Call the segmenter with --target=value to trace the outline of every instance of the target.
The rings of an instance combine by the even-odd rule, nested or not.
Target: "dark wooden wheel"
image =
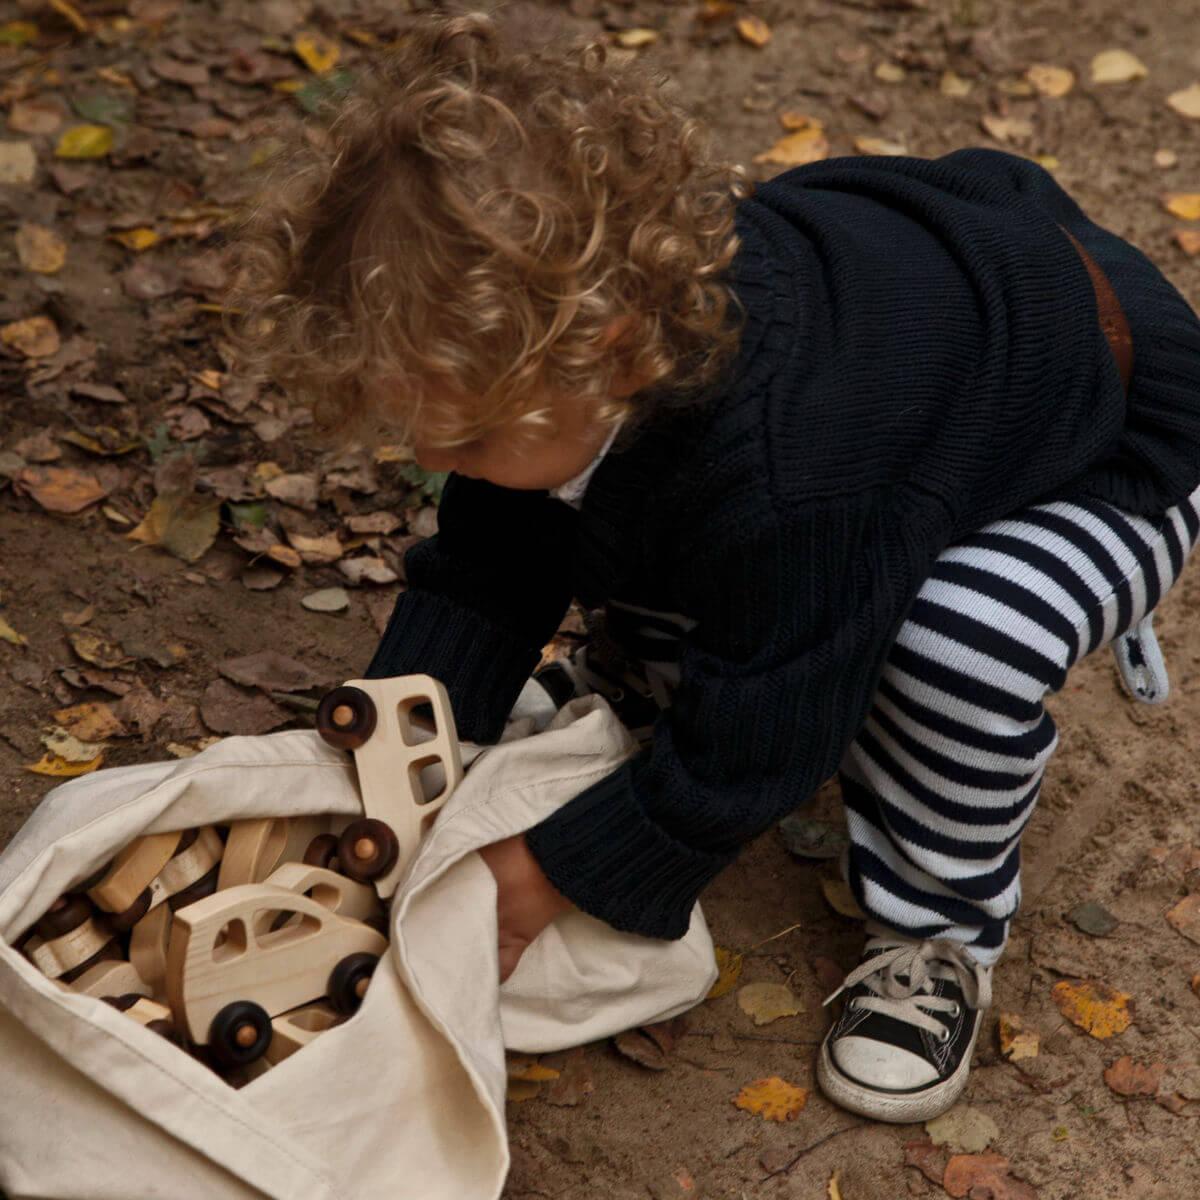
[[[258,1004],[250,1001],[235,1001],[221,1009],[214,1018],[208,1031],[208,1043],[213,1060],[223,1069],[231,1069],[257,1061],[266,1051],[272,1038],[271,1020],[267,1012]]]
[[[316,726],[321,736],[330,744],[340,749],[352,751],[365,744],[374,732],[377,721],[377,712],[373,701],[363,690],[350,686],[342,686],[329,691],[321,700],[316,713]]]
[[[127,993],[119,996],[112,995],[108,995],[101,997],[102,1001],[108,1003],[119,1011],[124,1012],[133,1007],[143,997],[137,993]]]
[[[129,908],[120,913],[108,914],[108,923],[116,932],[124,932],[131,929],[150,909],[153,897],[151,889],[147,887]]]
[[[332,834],[322,834],[313,838],[304,853],[303,860],[305,864],[337,871],[340,866],[338,858],[338,837]]]
[[[336,1012],[343,1016],[349,1016],[358,1010],[379,960],[376,955],[363,952],[348,956],[337,963],[330,975],[327,990],[328,999]]]
[[[182,832],[176,848],[171,857],[176,857],[191,846],[198,838],[199,831],[195,828],[190,828]]]
[[[391,828],[383,822],[373,818],[363,818],[348,825],[339,838],[338,853],[342,873],[359,882],[368,882],[386,875],[396,863],[399,853],[399,842]]]
[[[216,891],[220,867],[219,862],[207,873],[193,884],[168,898],[167,902],[173,913],[187,905],[211,895]]]
[[[104,961],[127,961],[127,956],[123,953],[119,944],[114,940],[109,942],[90,958],[59,977],[62,983],[71,984],[93,966]]]
[[[46,941],[52,940],[76,929],[95,913],[95,909],[84,895],[68,893],[58,898],[35,925],[35,932]]]
[[[105,863],[91,875],[77,885],[78,892],[86,892],[100,883],[108,873],[111,863]]]

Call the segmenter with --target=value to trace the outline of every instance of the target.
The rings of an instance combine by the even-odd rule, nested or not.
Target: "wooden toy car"
[[[99,882],[88,889],[88,895],[96,905],[110,915],[110,924],[119,931],[130,929],[150,908],[153,900],[151,884],[179,847],[182,830],[139,837],[131,842],[118,853]]]
[[[23,953],[49,978],[70,982],[86,969],[113,941],[115,934],[109,922],[99,915],[84,896],[69,894],[58,898],[36,924],[33,933],[22,945]]]
[[[271,1018],[327,995],[336,1011],[346,1014],[356,1011],[387,941],[378,931],[339,915],[313,898],[265,884],[246,884],[223,890],[175,912],[168,951],[165,986],[167,999],[179,1029],[193,1042],[208,1046],[215,1063],[228,1070],[261,1058],[272,1039]],[[280,914],[300,916],[276,928]]]
[[[148,981],[144,980],[133,964],[127,961],[103,961],[90,966],[73,982],[67,985],[73,993],[103,998],[113,994],[120,995],[134,994],[146,997],[152,996],[152,988]]]
[[[383,916],[383,905],[374,889],[327,868],[292,862],[281,865],[264,881],[269,885],[309,896],[339,916],[369,924]]]
[[[273,1035],[264,1057],[270,1065],[276,1065],[316,1038],[319,1034],[341,1023],[346,1018],[324,1001],[317,1001],[279,1015],[272,1020]]]
[[[381,898],[390,899],[419,842],[443,804],[464,777],[450,701],[444,685],[430,676],[418,674],[385,679],[355,680],[326,694],[317,709],[317,728],[327,743],[354,752],[365,816],[348,824],[339,837],[337,856],[341,871],[356,880],[373,883]],[[433,727],[414,716],[413,709],[428,704],[433,712]]]
[[[237,821],[231,825],[218,877],[217,891],[239,885],[263,882],[281,863],[300,861],[313,840],[328,831],[328,818],[321,816],[302,816],[289,818],[262,818]]]

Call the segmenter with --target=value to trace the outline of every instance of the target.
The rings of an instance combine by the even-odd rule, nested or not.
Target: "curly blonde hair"
[[[418,426],[433,446],[459,446],[511,422],[542,434],[553,431],[546,396],[575,396],[595,403],[597,420],[635,427],[652,411],[712,382],[736,352],[741,329],[734,294],[722,276],[738,249],[732,202],[754,192],[742,168],[713,161],[704,128],[664,97],[661,79],[632,64],[613,64],[603,43],[517,52],[506,45],[489,15],[423,18],[353,86],[326,132],[287,145],[241,232],[230,309],[237,311],[229,332],[242,358],[314,405],[319,424],[336,431],[386,428],[408,442]],[[630,380],[637,390],[616,396],[617,382]]]

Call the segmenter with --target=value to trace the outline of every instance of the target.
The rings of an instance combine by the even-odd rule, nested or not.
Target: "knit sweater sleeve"
[[[685,935],[698,893],[754,837],[806,800],[833,773],[860,725],[900,615],[888,597],[902,597],[915,565],[907,552],[904,519],[884,517],[887,506],[869,495],[842,504],[822,505],[795,514],[764,517],[749,531],[697,550],[687,574],[703,590],[698,623],[683,642],[680,682],[671,707],[658,720],[650,746],[527,833],[527,842],[551,882],[578,907],[620,929],[672,940]]]
[[[438,512],[438,533],[412,546],[404,557],[408,588],[399,596],[388,625],[365,675],[370,678],[425,672],[442,682],[448,691],[459,737],[480,743],[495,742],[523,684],[538,663],[542,649],[563,619],[571,598],[569,571],[578,515],[570,506],[542,491],[510,489],[454,474],[446,482]]]

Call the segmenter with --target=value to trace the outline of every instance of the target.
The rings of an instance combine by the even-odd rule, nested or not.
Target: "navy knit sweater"
[[[933,160],[864,157],[828,160],[782,173],[736,207],[742,244],[728,277],[748,314],[738,356],[720,382],[616,444],[595,471],[579,512],[544,491],[518,491],[451,475],[441,503],[438,534],[412,547],[406,558],[408,582],[367,674],[430,673],[447,685],[461,737],[491,742],[573,597],[592,607],[612,598],[692,616],[698,623],[683,640],[680,687],[647,748],[529,832],[527,841],[552,883],[580,908],[622,929],[670,939],[684,935],[697,894],[749,840],[809,797],[833,772],[865,718],[888,648],[939,552],[962,535],[1037,500],[1099,496],[1140,515],[1160,513],[1200,484],[1200,322],[1181,296],[1139,250],[1091,222],[1045,171],[1030,160],[974,148]],[[1131,323],[1136,363],[1128,404],[1098,319],[1090,277],[1058,223],[1070,229],[1107,273]]]

